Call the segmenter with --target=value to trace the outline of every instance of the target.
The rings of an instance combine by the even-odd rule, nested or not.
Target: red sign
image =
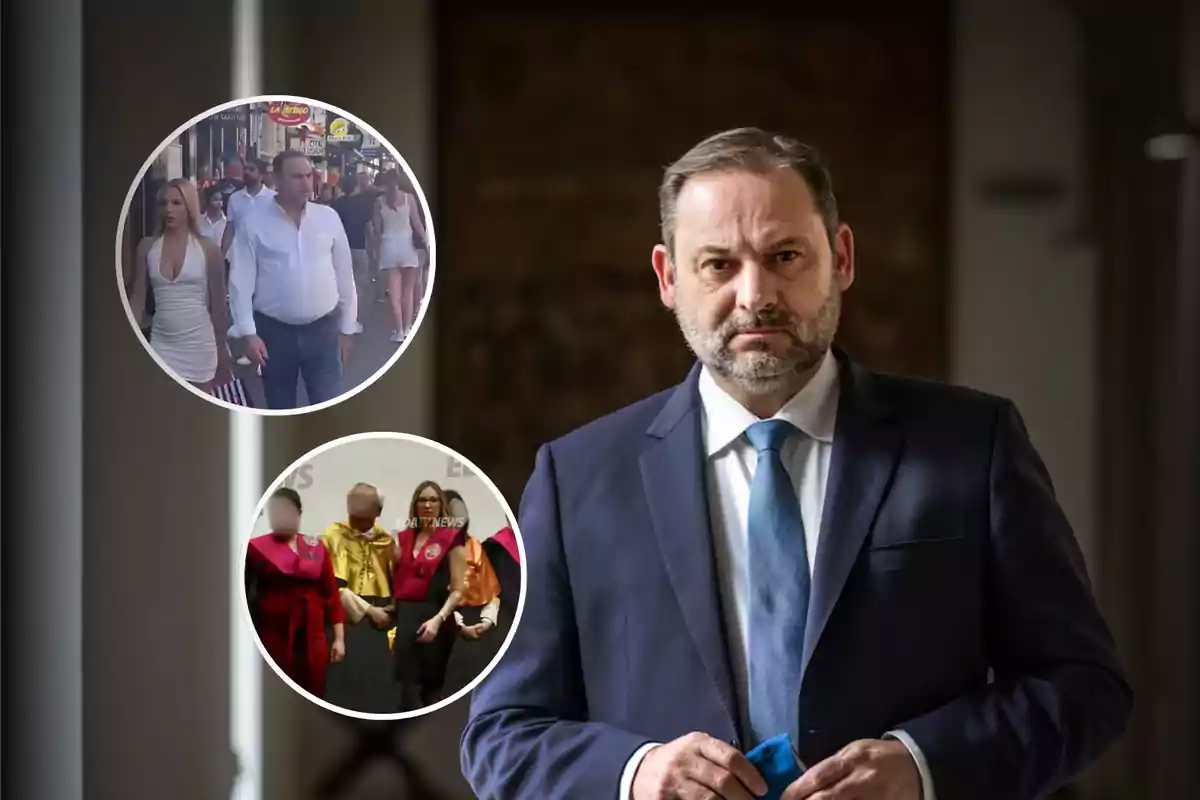
[[[271,101],[268,107],[268,117],[280,124],[286,126],[297,126],[307,122],[311,114],[311,110],[308,104],[275,101]]]

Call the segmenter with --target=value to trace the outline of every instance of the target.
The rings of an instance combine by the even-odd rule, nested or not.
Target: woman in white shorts
[[[376,233],[379,270],[386,282],[387,294],[394,315],[395,325],[391,341],[401,343],[411,330],[414,321],[417,304],[417,287],[420,282],[420,256],[414,244],[414,232],[424,240],[424,230],[415,199],[401,190],[399,175],[392,170],[384,178],[385,191],[374,209],[373,229]]]

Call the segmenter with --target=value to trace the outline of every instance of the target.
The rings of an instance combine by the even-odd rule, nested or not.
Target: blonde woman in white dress
[[[420,282],[420,258],[414,243],[414,232],[424,240],[425,232],[415,199],[401,190],[398,174],[390,170],[384,177],[385,190],[374,210],[373,224],[376,240],[377,261],[380,272],[386,282],[387,294],[393,314],[395,327],[391,339],[394,343],[402,342],[411,330],[415,318],[417,299],[417,288]]]
[[[135,320],[143,318],[148,285],[154,293],[155,305],[150,332],[150,346],[175,375],[205,391],[232,381],[231,361],[226,343],[227,317],[224,261],[219,247],[199,232],[200,210],[197,189],[186,178],[168,181],[158,193],[158,228],[154,236],[147,237],[138,245],[130,303]]]

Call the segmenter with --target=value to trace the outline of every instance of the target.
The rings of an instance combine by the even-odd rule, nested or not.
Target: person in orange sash
[[[463,498],[456,490],[448,489],[445,493],[451,526],[460,529],[466,536],[467,570],[463,597],[454,615],[460,641],[455,646],[449,665],[445,695],[451,695],[470,683],[491,661],[503,641],[503,636],[495,633],[500,624],[501,586],[481,543],[469,533],[469,511]]]
[[[454,616],[458,623],[460,637],[468,641],[477,641],[485,637],[498,626],[501,586],[480,541],[469,534],[469,513],[467,505],[459,492],[451,489],[445,491],[451,526],[459,529],[465,534],[468,563],[463,597]]]
[[[271,659],[297,685],[313,696],[324,697],[327,664],[340,662],[345,656],[343,611],[331,560],[320,539],[299,535],[302,506],[299,494],[290,488],[281,488],[272,495],[267,509],[272,532],[252,539],[248,547],[245,573],[247,597],[256,632]],[[333,642],[329,645],[325,630],[326,620],[331,623]]]
[[[440,700],[445,683],[447,666],[457,635],[457,627],[451,618],[463,596],[467,567],[466,534],[447,524],[445,494],[437,482],[425,481],[417,486],[410,505],[409,526],[398,533],[393,586],[395,601],[394,615],[396,630],[393,646],[397,681],[401,687],[401,711],[409,711],[433,704]]]

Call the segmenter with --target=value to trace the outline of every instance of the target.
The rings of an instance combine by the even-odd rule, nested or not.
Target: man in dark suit
[[[652,257],[662,296],[700,362],[681,385],[614,413],[540,449],[519,516],[529,564],[523,618],[503,661],[475,693],[461,748],[464,772],[480,798],[745,799],[767,791],[763,778],[742,754],[769,737],[787,733],[806,772],[783,791],[784,800],[1033,800],[1068,782],[1123,732],[1132,702],[1109,633],[1092,597],[1081,554],[1015,407],[1005,400],[957,387],[872,373],[832,347],[844,292],[854,279],[854,239],[838,218],[830,175],[812,149],[784,137],[746,128],[710,137],[668,169],[661,191],[663,241]]]

